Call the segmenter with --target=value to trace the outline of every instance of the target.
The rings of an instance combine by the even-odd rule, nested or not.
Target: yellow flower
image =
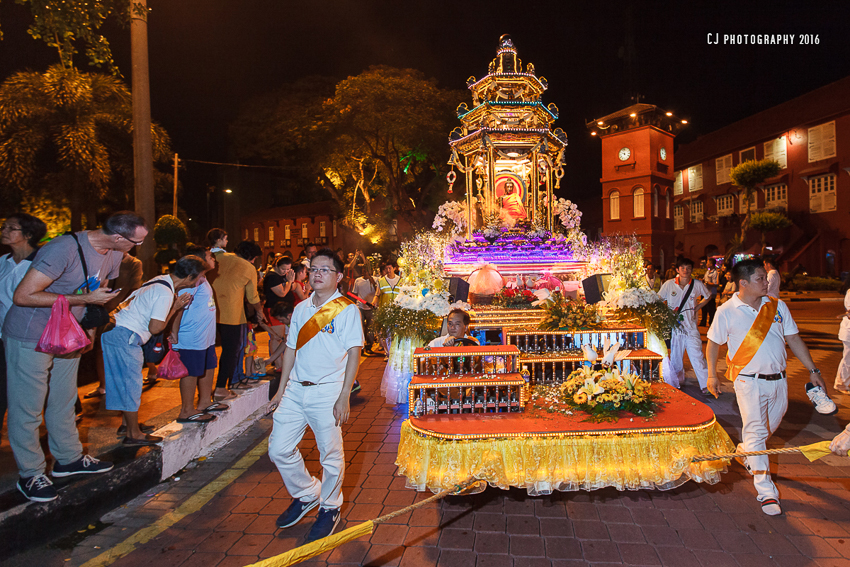
[[[573,397],[573,402],[580,405],[585,403],[588,401],[588,397],[586,393],[582,392],[577,392]]]

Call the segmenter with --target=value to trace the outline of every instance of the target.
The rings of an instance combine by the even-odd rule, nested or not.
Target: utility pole
[[[173,188],[173,216],[177,218],[178,210],[178,170],[179,162],[178,153],[175,153],[174,157]]]
[[[132,0],[130,7],[131,29],[132,89],[134,162],[134,192],[136,213],[145,219],[151,232],[156,221],[152,147],[150,98],[148,56],[147,21],[148,12],[146,0]],[[138,258],[142,261],[145,278],[152,277],[157,271],[154,263],[155,243],[151,233],[139,249]]]

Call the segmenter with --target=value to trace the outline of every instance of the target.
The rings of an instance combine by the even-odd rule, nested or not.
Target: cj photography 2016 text
[[[707,44],[714,45],[818,45],[820,42],[819,34],[733,34],[707,33]]]

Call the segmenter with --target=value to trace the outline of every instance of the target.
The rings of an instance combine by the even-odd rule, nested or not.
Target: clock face
[[[666,160],[667,154],[666,148],[663,148],[663,147],[659,150],[659,154],[662,161]]]
[[[629,159],[631,152],[629,148],[625,147],[619,151],[618,156],[621,161],[625,161]]]

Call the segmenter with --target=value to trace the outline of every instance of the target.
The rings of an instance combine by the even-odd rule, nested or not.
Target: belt
[[[320,384],[308,381],[302,381],[298,382],[295,382],[303,386],[316,386]]]
[[[786,377],[786,373],[784,371],[774,374],[758,374],[760,373],[752,374],[740,374],[739,376],[749,377],[759,379],[770,381],[774,381],[783,379]]]

